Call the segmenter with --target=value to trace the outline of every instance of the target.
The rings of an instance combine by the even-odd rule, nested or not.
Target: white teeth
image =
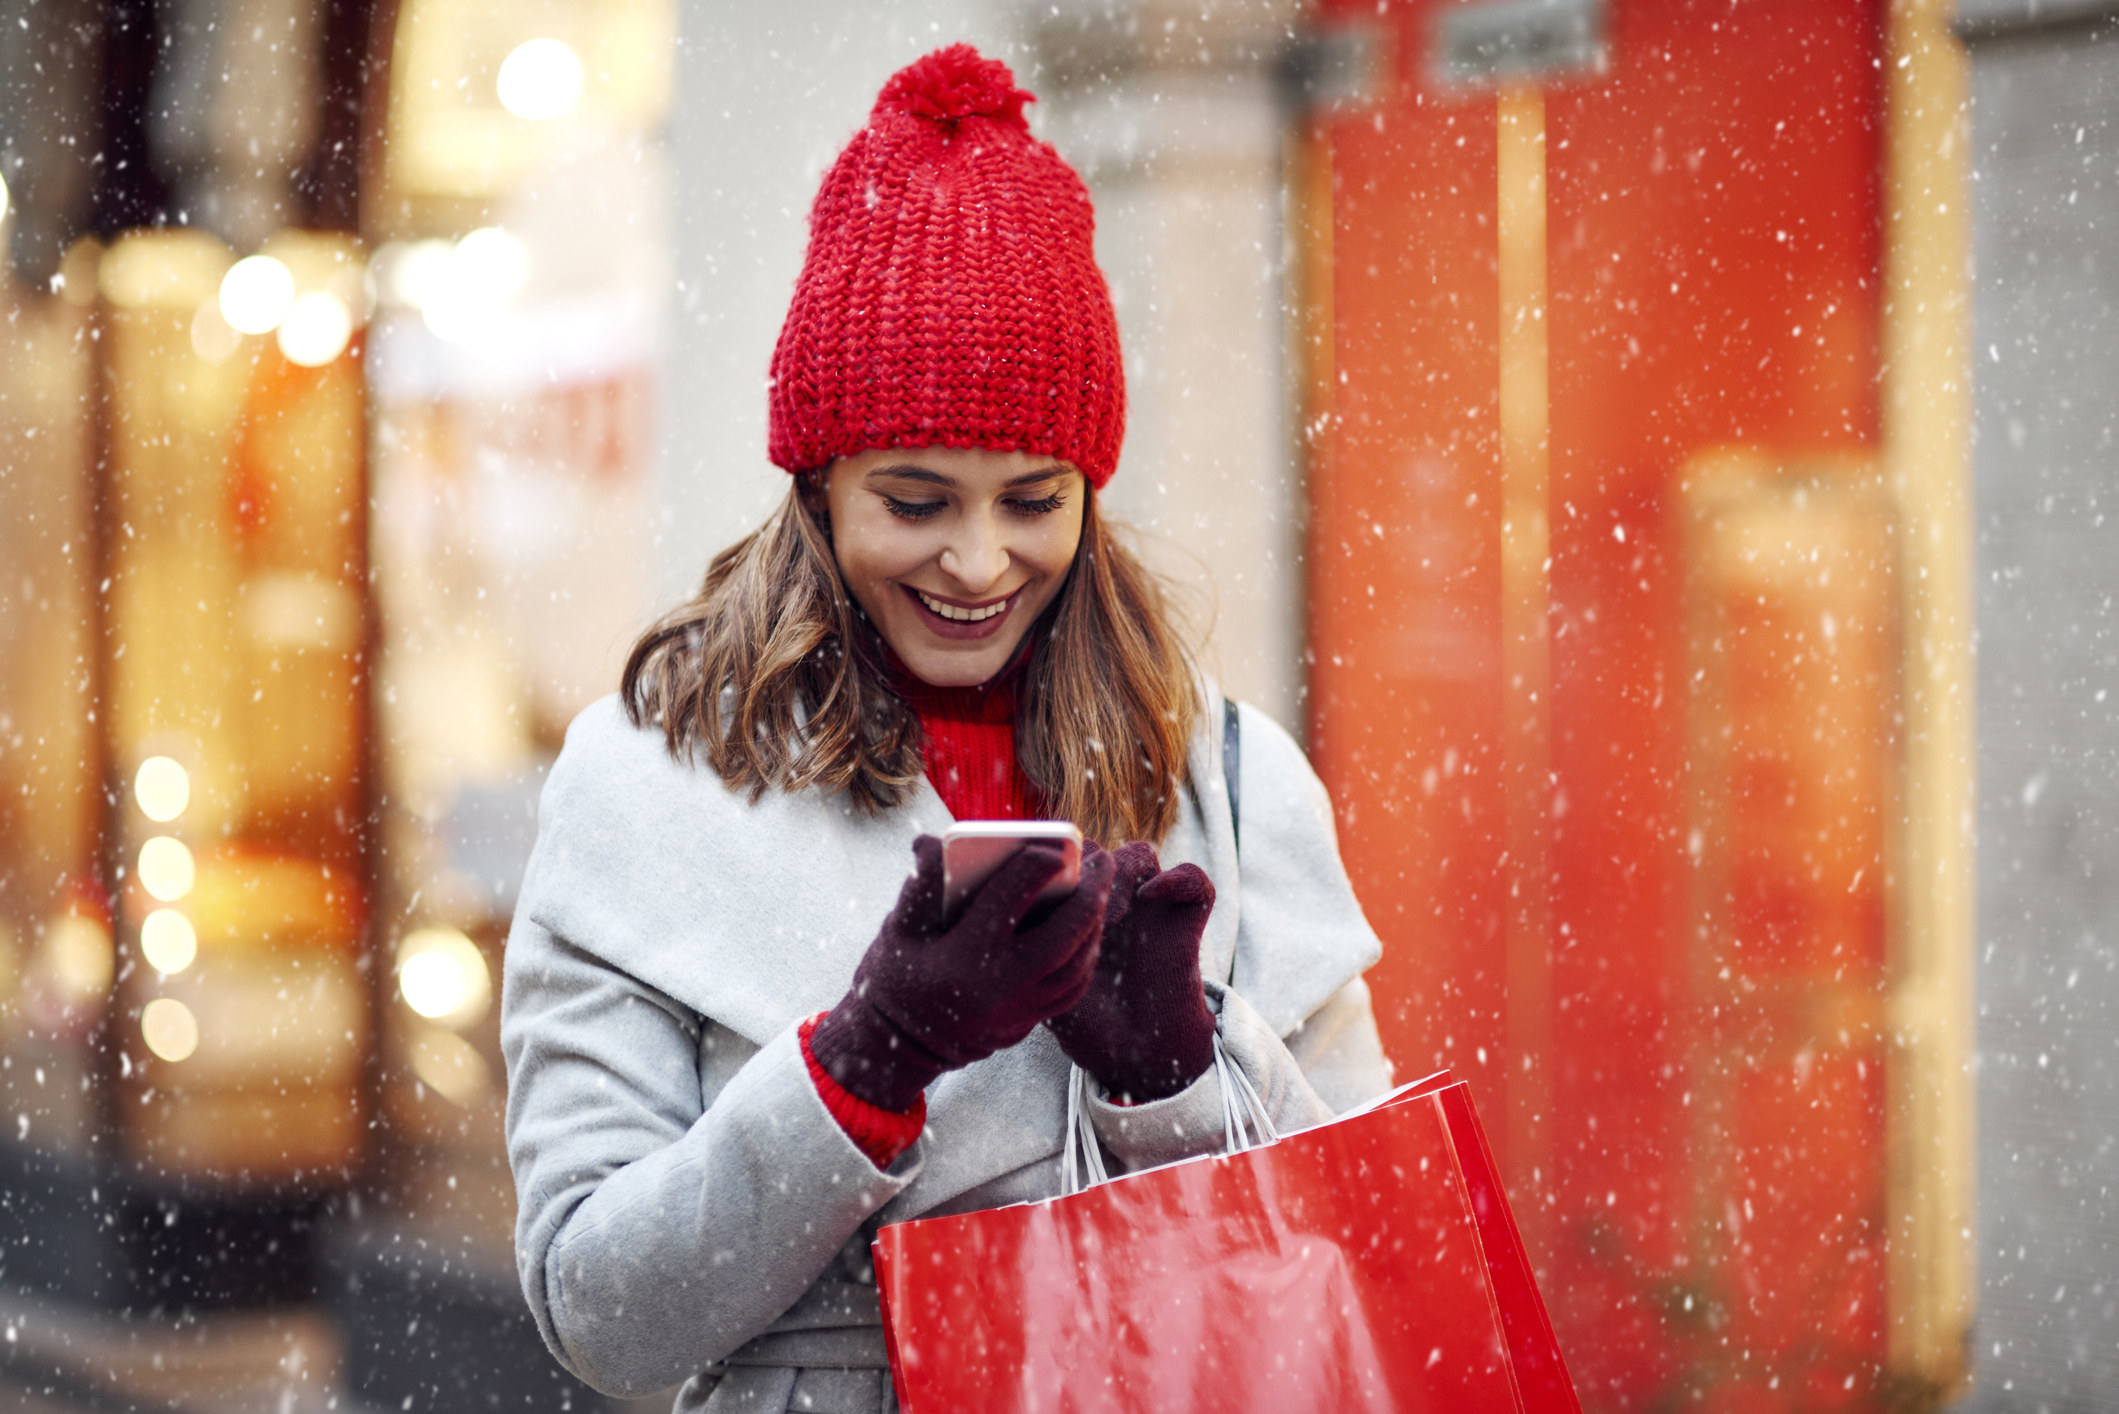
[[[1010,601],[1005,600],[977,609],[962,608],[942,602],[920,591],[915,590],[923,604],[931,611],[944,618],[962,622],[977,622],[993,617],[1006,609]]]

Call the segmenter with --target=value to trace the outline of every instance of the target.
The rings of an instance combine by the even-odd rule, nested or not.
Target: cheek
[[[1071,567],[1079,547],[1081,536],[1081,520],[1078,513],[1069,522],[1050,526],[1040,525],[1022,544],[1019,552],[1022,558],[1050,580],[1063,580]]]
[[[918,529],[884,513],[879,517],[860,509],[843,521],[835,521],[834,554],[843,580],[861,603],[872,611],[877,607],[873,601],[886,580],[908,574],[926,559],[928,550]]]

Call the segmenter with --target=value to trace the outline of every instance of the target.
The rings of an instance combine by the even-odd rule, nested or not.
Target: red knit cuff
[[[868,1156],[878,1169],[885,1169],[918,1139],[925,1127],[926,1101],[924,1094],[905,1112],[892,1112],[863,1100],[842,1087],[819,1063],[811,1047],[811,1036],[823,1013],[802,1022],[798,1033],[803,1056],[820,1099],[847,1137]]]

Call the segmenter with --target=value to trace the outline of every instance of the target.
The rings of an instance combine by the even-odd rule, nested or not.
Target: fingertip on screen
[[[1033,844],[1057,847],[1061,855],[1061,868],[1039,892],[1031,910],[1033,916],[1045,906],[1071,895],[1081,878],[1082,838],[1079,828],[1066,821],[958,821],[942,834],[943,872],[943,907],[945,920],[957,918],[967,900],[1015,854]]]

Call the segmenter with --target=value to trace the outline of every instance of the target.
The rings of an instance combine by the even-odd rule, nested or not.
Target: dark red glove
[[[1038,1023],[1075,1006],[1091,983],[1113,874],[1112,856],[1092,844],[1084,845],[1080,884],[1070,896],[1022,927],[1041,889],[1063,866],[1058,847],[1032,843],[1010,858],[970,899],[953,925],[942,924],[942,850],[937,838],[922,835],[914,843],[916,871],[857,969],[851,989],[810,1035],[810,1052],[830,1076],[852,1094],[887,1111],[905,1111],[940,1072],[969,1064],[1021,1041]]]
[[[1153,845],[1134,841],[1112,855],[1116,872],[1105,914],[1101,949],[1092,985],[1076,1007],[1048,1023],[1067,1055],[1117,1098],[1136,1102],[1164,1098],[1185,1088],[1211,1065],[1215,1018],[1206,1003],[1200,969],[1200,941],[1216,895],[1211,879],[1193,863],[1162,872]]]

